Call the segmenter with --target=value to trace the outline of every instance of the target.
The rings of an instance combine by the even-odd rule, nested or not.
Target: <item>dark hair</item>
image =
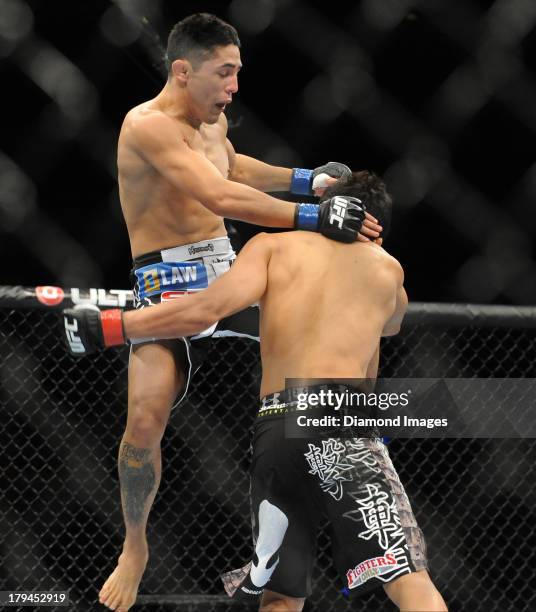
[[[169,35],[166,54],[166,65],[169,72],[172,64],[176,59],[188,59],[192,64],[194,70],[211,55],[216,47],[231,45],[241,46],[236,29],[216,16],[208,13],[198,13],[189,16],[174,25]]]
[[[360,199],[370,214],[377,218],[383,229],[380,237],[385,238],[389,231],[391,222],[392,210],[392,198],[386,190],[384,182],[375,174],[367,171],[353,172],[350,177],[338,181],[333,185],[327,188],[321,200],[324,200],[337,195],[343,195],[352,196]]]

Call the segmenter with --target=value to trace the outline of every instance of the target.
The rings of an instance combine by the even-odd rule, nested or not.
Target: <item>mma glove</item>
[[[358,198],[346,196],[335,196],[324,201],[320,205],[301,203],[296,205],[294,224],[295,229],[312,231],[316,231],[331,239],[341,242],[350,243],[355,241],[365,218],[365,207]]]
[[[122,318],[122,311],[118,309],[111,309],[100,311],[96,306],[80,306],[63,310],[65,338],[69,352],[75,356],[85,356],[103,348],[124,344],[126,342]]]
[[[290,192],[297,195],[313,195],[315,189],[325,185],[318,185],[315,179],[322,174],[326,174],[333,178],[337,179],[350,177],[352,173],[349,167],[344,164],[337,162],[329,162],[326,164],[318,167],[313,170],[300,168],[294,168],[292,172]]]

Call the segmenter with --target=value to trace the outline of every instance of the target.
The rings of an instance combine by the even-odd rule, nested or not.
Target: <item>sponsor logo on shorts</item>
[[[277,392],[262,398],[261,403],[260,411],[272,408],[278,408],[282,405],[287,405],[279,402],[280,393]]]
[[[206,252],[213,252],[214,250],[214,245],[211,243],[206,244],[208,245],[198,247],[190,246],[188,249],[188,254],[193,255],[197,253]]]
[[[279,403],[281,404],[277,404],[270,406],[262,406],[259,410],[259,414],[263,414],[268,411],[271,411],[271,413],[275,414],[283,412],[287,407],[289,405],[285,403]]]
[[[182,262],[172,263],[165,262],[157,264],[143,267],[135,271],[139,287],[139,295],[141,299],[150,295],[157,294],[163,291],[188,291],[194,289],[202,289],[208,286],[207,270],[203,264],[196,262]]]
[[[188,294],[192,294],[197,292],[195,291],[166,291],[161,293],[160,297],[162,302],[166,301],[170,301],[184,296]]]
[[[280,393],[276,392],[266,397],[262,398],[261,403],[259,410],[258,416],[265,416],[279,414],[287,412],[286,408],[290,405],[284,402],[280,402],[279,399]]]
[[[62,288],[53,286],[38,286],[35,290],[38,301],[47,306],[54,306],[59,304],[63,301],[64,297],[64,292]]]
[[[362,562],[353,568],[348,570],[346,574],[349,589],[353,589],[363,584],[371,578],[379,576],[386,573],[392,572],[398,564],[397,560],[394,554],[390,553],[384,555],[368,559]]]
[[[357,522],[361,529],[358,534],[358,538],[366,540],[379,547],[385,558],[394,558],[397,562],[379,566],[375,564],[365,568],[362,572],[367,572],[360,580],[359,585],[374,576],[382,582],[388,582],[400,575],[411,572],[409,564],[409,552],[404,530],[402,526],[395,498],[386,482],[370,482],[359,487],[358,491],[350,491],[349,496],[354,499],[357,505],[357,509],[346,512],[343,516]]]

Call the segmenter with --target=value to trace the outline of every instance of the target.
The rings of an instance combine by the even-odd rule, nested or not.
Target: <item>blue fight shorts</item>
[[[228,271],[236,256],[227,235],[199,242],[148,253],[137,257],[133,261],[131,275],[134,297],[134,307],[138,309],[181,297],[187,294],[202,290],[224,273]],[[175,408],[186,396],[192,377],[202,364],[209,350],[212,338],[228,336],[244,337],[259,341],[259,314],[258,307],[253,306],[220,321],[195,336],[177,339],[187,361],[186,384],[184,390],[174,403]],[[153,338],[144,338],[131,341],[133,345],[159,341]]]

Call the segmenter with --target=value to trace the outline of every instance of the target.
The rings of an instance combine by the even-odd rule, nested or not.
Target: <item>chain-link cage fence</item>
[[[98,610],[97,592],[117,561],[123,537],[116,464],[116,456],[126,417],[127,348],[76,359],[65,352],[58,312],[7,307],[0,302],[1,388],[0,513],[1,535],[0,590],[69,590],[73,610]],[[246,608],[224,597],[219,575],[249,559],[252,553],[248,498],[249,433],[256,413],[259,377],[258,345],[245,339],[217,339],[184,404],[172,413],[163,444],[163,480],[149,520],[150,561],[141,586],[136,610],[221,610]],[[403,439],[391,441],[389,449],[427,540],[432,577],[452,610],[533,610],[536,605],[532,579],[536,545],[536,445],[533,440],[492,439],[434,440]],[[382,376],[534,377],[536,373],[536,319],[533,312],[488,307],[487,315],[470,308],[449,318],[448,307],[426,305],[425,312],[414,306],[400,335],[383,341]],[[319,554],[313,581],[315,591],[304,609],[318,611],[395,610],[381,589],[349,604],[345,599],[331,563],[329,532],[319,533]]]

